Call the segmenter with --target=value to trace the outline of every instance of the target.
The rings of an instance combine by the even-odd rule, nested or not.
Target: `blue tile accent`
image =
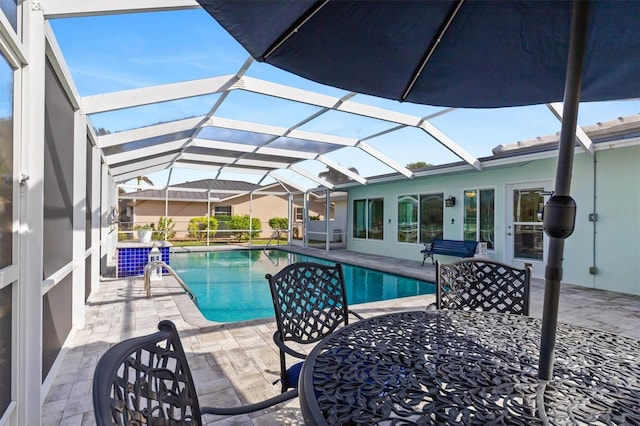
[[[144,272],[144,267],[148,262],[148,258],[151,247],[132,247],[130,248],[118,248],[118,277],[142,276]],[[170,266],[170,247],[160,247],[161,259]],[[167,273],[167,271],[163,269],[163,273]]]

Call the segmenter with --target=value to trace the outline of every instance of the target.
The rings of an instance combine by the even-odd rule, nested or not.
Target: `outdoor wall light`
[[[450,196],[446,199],[445,200],[445,206],[447,207],[451,207],[455,206],[455,197],[451,196]]]

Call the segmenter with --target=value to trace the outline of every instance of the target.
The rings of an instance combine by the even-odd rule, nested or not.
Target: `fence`
[[[218,229],[189,229],[189,221],[173,221],[169,226],[167,230],[159,229],[155,223],[152,230],[152,240],[165,240],[174,243],[183,243],[186,245],[193,245],[200,244],[204,245],[232,243],[246,243],[263,244],[272,239],[275,230],[271,228],[267,222],[260,222],[261,229],[229,229],[224,225],[228,224],[220,220]],[[138,240],[138,228],[146,224],[130,222],[120,222],[118,228],[118,241],[124,242]],[[286,230],[280,233],[279,239],[285,241],[288,239]]]

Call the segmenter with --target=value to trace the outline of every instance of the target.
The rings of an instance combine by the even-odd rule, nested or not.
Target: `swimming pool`
[[[303,261],[312,261],[323,264],[334,264],[336,262],[279,250],[235,250],[227,251],[188,253],[171,253],[171,266],[196,296],[196,304],[205,318],[218,322],[231,322],[274,317],[274,313],[268,283],[265,277],[266,273],[274,274],[288,264]],[[363,303],[426,294],[432,294],[436,291],[434,284],[414,279],[381,272],[342,263],[348,302],[350,306]]]

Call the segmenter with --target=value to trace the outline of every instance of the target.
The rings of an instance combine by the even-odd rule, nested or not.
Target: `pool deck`
[[[224,324],[211,322],[204,319],[173,278],[165,277],[162,282],[154,282],[151,299],[146,299],[142,278],[102,278],[100,287],[89,299],[83,328],[74,332],[63,349],[66,353],[44,403],[42,425],[94,425],[91,391],[93,373],[99,357],[113,344],[127,338],[155,332],[159,320],[170,319],[176,323],[195,379],[201,405],[229,406],[254,402],[277,394],[280,386],[271,384],[279,377],[278,351],[271,338],[276,327],[273,319]],[[640,297],[563,284],[561,289],[559,321],[613,332],[640,340]],[[340,250],[327,251],[293,246],[279,246],[287,250],[427,280],[434,281],[434,268],[429,262],[423,266],[416,260],[404,260]],[[303,425],[298,400],[293,401],[261,412],[231,417],[204,416],[209,425]],[[435,300],[433,294],[351,306],[365,317],[394,311],[421,309]],[[544,284],[541,280],[533,280],[531,291],[531,316],[541,318]]]

